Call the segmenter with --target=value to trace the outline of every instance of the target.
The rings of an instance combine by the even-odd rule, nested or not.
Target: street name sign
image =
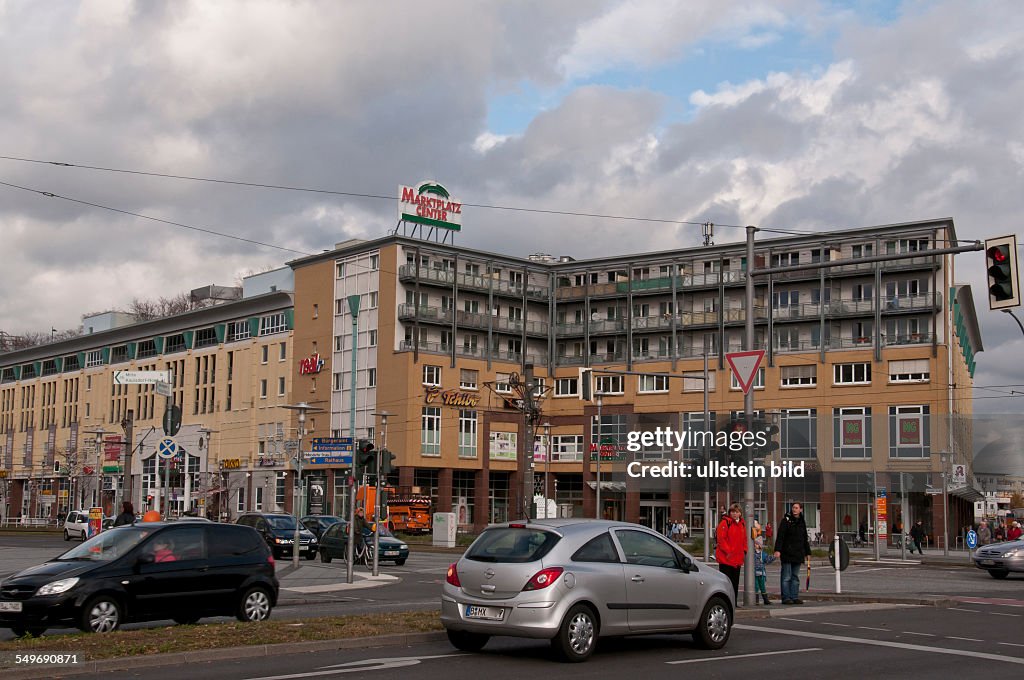
[[[311,450],[304,455],[307,464],[324,464],[342,466],[351,466],[353,457],[353,442],[351,437],[325,437],[321,438],[312,438],[311,443]]]
[[[145,384],[158,383],[169,383],[171,379],[170,376],[170,371],[138,371],[123,370],[114,372],[114,384],[121,385]]]

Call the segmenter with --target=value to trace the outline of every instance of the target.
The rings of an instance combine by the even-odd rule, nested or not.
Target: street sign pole
[[[746,226],[746,255],[747,273],[745,285],[746,300],[745,309],[745,349],[749,352],[754,350],[755,335],[754,328],[754,272],[755,260],[754,251],[756,227]],[[754,574],[754,548],[752,531],[746,532],[747,550],[744,561],[744,606],[753,606],[756,602]],[[744,480],[744,514],[748,522],[752,526],[754,507],[754,481],[751,475]],[[757,368],[750,380],[750,384],[744,398],[744,408],[747,433],[753,430],[753,385],[756,381]]]
[[[358,317],[361,299],[359,295],[352,295],[347,298],[352,318],[352,353],[350,383],[350,401],[349,434],[353,443],[353,461],[352,474],[353,480],[355,473],[355,444],[358,440],[355,432],[356,422],[356,386],[358,339]],[[354,579],[354,572],[353,563],[354,559],[355,539],[356,489],[354,481],[350,486],[349,530],[346,565],[346,582],[352,584]],[[419,343],[419,337],[415,341]]]

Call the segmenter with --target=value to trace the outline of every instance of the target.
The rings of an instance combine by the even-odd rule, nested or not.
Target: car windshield
[[[109,562],[119,558],[126,554],[153,532],[148,529],[135,529],[128,527],[121,527],[116,530],[104,531],[58,557],[57,561],[69,561],[81,560]]]
[[[381,525],[379,528],[379,535],[383,537],[395,537],[386,526]]]
[[[560,539],[559,535],[546,531],[529,528],[508,527],[485,530],[472,545],[466,555],[467,559],[478,561],[506,563],[524,563],[538,560],[548,553]]]
[[[295,530],[295,522],[293,516],[268,516],[266,519],[271,526],[275,529],[282,530]]]

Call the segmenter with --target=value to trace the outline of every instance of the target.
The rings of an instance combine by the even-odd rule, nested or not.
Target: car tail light
[[[519,523],[514,523],[509,525],[510,528],[521,529],[523,529],[527,528],[525,524]]]
[[[543,589],[553,584],[564,571],[563,567],[549,567],[538,572],[527,582],[522,591],[533,591]]]
[[[461,585],[457,571],[456,563],[454,563],[449,566],[446,577],[446,583],[456,587],[461,587]]]
[[[275,565],[275,561],[273,555],[271,554],[267,556],[268,563],[273,567]]]

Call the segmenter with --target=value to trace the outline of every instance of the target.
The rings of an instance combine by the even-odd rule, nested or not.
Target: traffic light
[[[1018,269],[1016,236],[1012,235],[986,240],[986,263],[990,309],[995,310],[1021,305]]]
[[[763,460],[780,448],[777,440],[780,430],[779,426],[767,423],[763,420],[755,421],[755,432],[763,432],[766,442],[764,446],[759,446],[755,444],[753,448],[753,458]]]
[[[394,461],[396,457],[392,452],[386,449],[382,449],[380,453],[380,470],[381,474],[386,475],[391,474],[394,470]]]
[[[593,401],[592,369],[588,368],[579,368],[579,391],[581,401]]]
[[[358,443],[356,467],[364,474],[375,474],[376,470],[376,456],[374,444],[369,440],[362,439]]]
[[[53,472],[55,473],[59,473],[61,468],[60,462],[59,460],[55,460],[53,464]]]

